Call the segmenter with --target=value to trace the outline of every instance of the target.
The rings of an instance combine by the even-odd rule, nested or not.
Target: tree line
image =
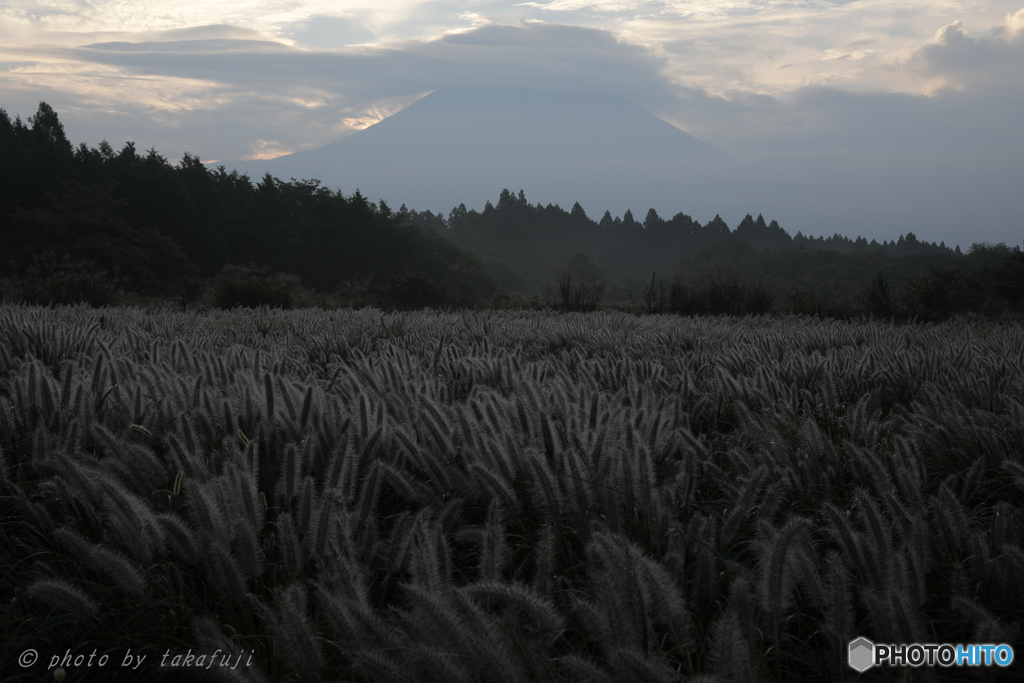
[[[101,304],[112,286],[143,296],[196,298],[208,280],[218,276],[222,299],[233,285],[279,288],[296,279],[311,293],[347,294],[350,301],[410,303],[401,298],[428,295],[432,305],[471,306],[490,296],[498,286],[479,259],[446,240],[399,217],[383,200],[374,204],[358,191],[347,197],[312,180],[284,182],[267,174],[258,181],[220,167],[213,171],[190,153],[174,165],[153,148],[141,154],[130,141],[117,152],[105,141],[96,148],[70,144],[57,114],[44,102],[26,123],[0,109],[0,252],[6,255],[0,270],[14,296],[60,301],[64,293],[89,290]]]
[[[704,225],[681,211],[669,219],[662,218],[653,207],[640,223],[629,210],[614,219],[607,210],[599,221],[589,218],[578,202],[568,211],[556,205],[529,204],[522,189],[516,194],[506,189],[502,191],[495,206],[488,200],[483,211],[467,210],[464,204],[452,210],[447,218],[440,214],[403,210],[414,223],[448,236],[454,243],[481,256],[506,288],[524,291],[541,289],[551,278],[552,269],[561,271],[566,261],[582,253],[605,274],[610,283],[620,283],[625,279],[647,279],[652,271],[671,274],[680,264],[680,258],[714,249],[721,253],[720,243],[748,245],[756,251],[783,251],[788,249],[827,250],[852,254],[877,254],[929,258],[959,255],[959,250],[917,239],[911,232],[896,240],[879,242],[861,237],[853,239],[836,234],[831,237],[790,236],[776,221],[748,215],[732,230],[719,214]]]
[[[481,213],[459,205],[448,216],[400,209],[413,222],[436,232],[481,257],[507,291],[535,292],[534,304],[572,310],[595,310],[603,300],[645,312],[693,314],[755,314],[785,312],[837,317],[872,315],[887,317],[938,319],[970,311],[994,315],[1020,310],[1024,301],[1024,256],[1019,247],[975,243],[967,250],[918,239],[912,232],[883,242],[834,234],[830,237],[790,236],[776,221],[748,215],[732,230],[719,214],[703,225],[683,212],[665,220],[652,207],[641,224],[628,209],[620,219],[606,212],[599,222],[589,218],[578,202],[568,211],[556,205],[529,204],[522,189],[518,194],[503,189],[496,205],[488,201]]]
[[[212,169],[190,153],[174,164],[153,149],[140,153],[130,141],[117,151],[104,140],[95,148],[71,144],[55,111],[44,102],[26,122],[0,109],[0,279],[0,296],[38,303],[106,303],[172,297],[226,307],[237,305],[372,305],[395,308],[554,305],[594,308],[609,302],[650,310],[690,313],[787,311],[840,315],[863,312],[940,316],[969,309],[992,313],[1018,309],[1024,297],[1024,263],[1019,248],[976,244],[966,253],[907,234],[881,242],[864,238],[792,236],[775,221],[748,214],[733,230],[718,214],[704,225],[681,211],[667,220],[651,207],[641,223],[630,212],[593,220],[577,202],[571,209],[528,202],[523,191],[504,190],[480,212],[458,205],[447,215],[372,202],[358,191],[348,197],[313,180],[282,181],[267,174],[257,181],[222,166]],[[714,307],[713,284],[747,292],[758,305]],[[866,306],[869,292],[888,295],[891,305]]]

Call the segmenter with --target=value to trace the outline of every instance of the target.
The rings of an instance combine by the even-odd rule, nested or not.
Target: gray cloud
[[[289,51],[289,47],[279,42],[250,39],[205,38],[203,39],[150,41],[140,42],[116,41],[86,45],[81,49],[118,53],[138,54],[153,53],[186,53],[200,55],[205,55],[229,52],[236,52],[248,54],[270,52],[278,55]]]
[[[209,159],[241,158],[257,152],[280,153],[326,144],[388,115],[421,94],[438,89],[477,87],[527,88],[617,94],[654,111],[667,110],[680,101],[676,90],[663,75],[665,59],[646,47],[620,41],[604,30],[528,22],[506,25],[487,25],[428,41],[406,41],[381,47],[360,47],[341,50],[310,50],[266,40],[256,32],[232,33],[229,27],[209,27],[151,35],[142,42],[106,41],[70,48],[32,48],[35,58],[72,65],[83,73],[73,78],[49,76],[37,80],[58,80],[54,87],[34,86],[28,100],[9,87],[4,107],[31,111],[42,98],[60,110],[70,133],[95,144],[102,138],[129,138],[147,146],[152,143],[176,157],[187,149]],[[102,97],[118,97],[117,107],[102,106]]]
[[[515,25],[489,25],[430,41],[411,41],[379,47],[354,48],[342,51],[304,50],[264,41],[240,40],[203,40],[94,44],[67,51],[66,55],[80,61],[116,66],[135,73],[209,79],[224,85],[275,84],[286,82],[299,86],[331,87],[352,101],[444,88],[473,87],[533,88],[612,93],[636,100],[674,99],[673,91],[662,75],[666,63],[647,48],[616,40],[610,33],[602,30],[550,24],[524,23]]]
[[[349,45],[372,42],[375,37],[373,30],[357,19],[345,17],[319,16],[313,16],[306,20],[288,26],[282,33],[303,46],[324,49],[339,48]]]
[[[918,49],[908,61],[910,67],[929,77],[943,79],[949,86],[974,90],[1013,87],[1024,87],[1024,71],[1021,67],[1024,62],[1024,8],[980,37],[971,36],[962,21],[957,21],[939,29],[933,39]]]
[[[1024,130],[1014,122],[1024,100],[1024,92],[1007,88],[998,92],[974,93],[944,90],[930,97],[898,93],[852,93],[832,88],[811,87],[796,91],[784,99],[768,98],[747,106],[728,101],[715,110],[733,108],[732,119],[723,135],[732,137],[732,143],[767,150],[905,150],[956,151],[973,150],[986,153],[1009,144],[1024,145]]]
[[[5,61],[0,61],[0,71],[10,71],[17,69],[35,66],[38,63],[31,61],[13,61],[9,62]]]

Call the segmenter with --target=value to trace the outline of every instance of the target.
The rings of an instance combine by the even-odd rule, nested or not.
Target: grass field
[[[861,635],[879,643],[1019,643],[1024,601],[1024,329],[1018,324],[959,319],[928,325],[786,317],[710,318],[531,312],[381,314],[378,310],[178,312],[135,309],[0,307],[0,681],[48,681],[59,664],[70,681],[167,679],[492,682],[599,681],[1020,680],[1022,667],[853,671],[846,664],[847,642]],[[188,652],[211,667],[173,661]],[[74,665],[74,656],[96,652],[92,665]],[[18,659],[31,648],[39,660],[23,668]],[[123,667],[128,650],[141,664]]]

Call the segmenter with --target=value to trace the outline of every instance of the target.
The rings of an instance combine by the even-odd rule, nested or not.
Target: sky
[[[1024,0],[986,2],[981,0],[708,0],[665,2],[623,0],[507,2],[264,0],[0,0],[0,107],[27,119],[44,100],[57,110],[71,140],[95,146],[104,138],[117,148],[128,140],[177,160],[187,151],[206,161],[266,159],[331,143],[383,119],[435,90],[466,87],[529,88],[620,95],[738,159],[765,183],[743,200],[766,206],[786,228],[817,234],[852,231],[891,237],[912,227],[922,239],[969,245],[973,241],[1002,241],[1019,245],[1024,237],[1024,95]],[[489,197],[466,197],[467,206],[481,205]],[[657,206],[667,216],[687,207]],[[845,215],[843,221],[827,221],[829,213]]]

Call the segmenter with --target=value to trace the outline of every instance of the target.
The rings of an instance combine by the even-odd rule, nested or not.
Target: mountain
[[[224,163],[257,178],[268,172],[279,178],[316,179],[349,195],[358,188],[371,200],[382,198],[394,205],[402,203],[418,209],[447,210],[460,203],[481,202],[504,188],[525,189],[529,200],[570,205],[577,200],[592,213],[609,209],[619,213],[629,206],[645,212],[651,189],[675,183],[682,173],[727,158],[721,152],[621,97],[536,90],[469,89],[436,91],[374,125],[331,144],[266,161]]]
[[[803,115],[784,118],[784,132],[759,143],[759,130],[775,130],[780,126],[779,112],[751,105],[742,114],[748,134],[734,126],[734,139],[715,139],[730,155],[726,155],[620,97],[541,91],[480,89],[437,91],[371,127],[326,146],[263,162],[223,162],[257,179],[268,171],[283,180],[315,178],[349,196],[358,188],[369,199],[445,214],[464,202],[468,209],[483,210],[485,200],[496,201],[502,188],[524,191],[529,202],[570,207],[578,201],[590,217],[600,218],[606,210],[619,217],[628,209],[640,218],[652,207],[666,219],[681,211],[704,224],[719,215],[733,227],[748,213],[775,217],[788,233],[861,235],[881,241],[910,231],[929,241],[943,240],[967,248],[964,225],[1014,226],[1024,208],[1024,193],[1019,192],[1024,166],[1017,146],[971,148],[971,129],[950,122],[941,136],[925,126],[922,140],[872,136],[854,126]],[[1020,239],[1011,227],[1001,227],[1012,244]]]

